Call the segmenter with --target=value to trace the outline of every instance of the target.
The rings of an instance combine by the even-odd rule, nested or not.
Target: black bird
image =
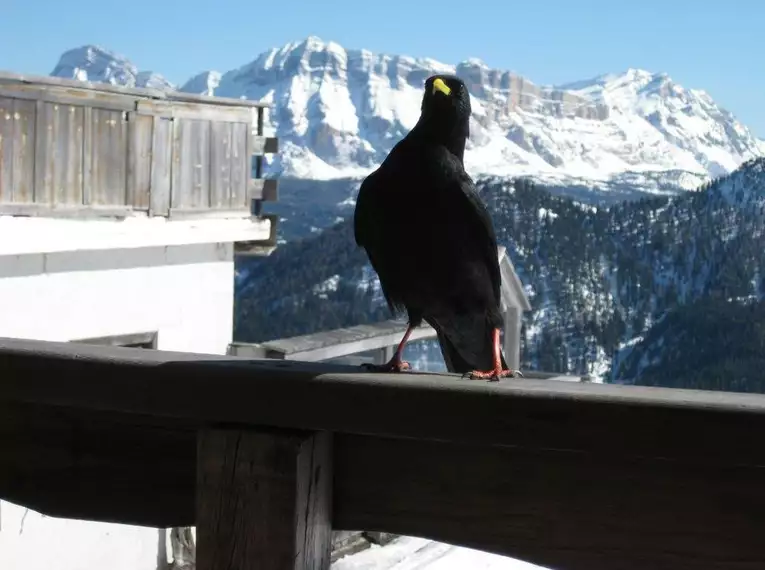
[[[500,349],[500,331],[503,321],[500,311],[500,273],[495,232],[489,215],[462,163],[469,133],[470,97],[463,81],[452,75],[436,75],[426,79],[420,118],[412,130],[396,144],[382,164],[365,179],[360,187],[355,208],[354,227],[356,243],[365,249],[372,266],[377,273],[389,308],[394,313],[405,310],[408,315],[408,328],[391,361],[373,370],[400,371],[410,368],[402,359],[402,352],[413,330],[425,320],[436,330],[448,371],[491,380],[521,374],[508,368]]]

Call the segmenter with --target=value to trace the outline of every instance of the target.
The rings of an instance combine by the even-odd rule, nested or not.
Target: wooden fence
[[[278,152],[278,139],[263,136],[265,105],[256,102],[81,82],[48,77],[28,77],[0,72],[0,214],[72,216],[118,216],[141,215],[159,216],[242,215],[259,214],[262,201],[277,200],[277,180],[262,178],[263,154]]]
[[[492,383],[459,379],[455,375],[365,373],[350,367],[0,338],[0,497],[53,516],[167,527],[197,526],[197,569],[325,570],[329,567],[330,531],[360,528],[428,538],[504,554],[559,570],[761,570],[765,565],[765,449],[756,435],[765,432],[765,395],[514,379]]]

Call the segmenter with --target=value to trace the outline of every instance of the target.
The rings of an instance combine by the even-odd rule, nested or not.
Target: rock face
[[[208,70],[187,81],[180,90],[196,93],[262,100],[271,104],[267,128],[281,138],[281,153],[269,167],[269,173],[314,179],[363,176],[376,166],[418,119],[423,81],[433,73],[455,73],[469,85],[473,108],[466,162],[472,175],[530,176],[548,184],[586,185],[606,188],[619,184],[661,191],[667,187],[693,189],[710,178],[733,171],[746,160],[765,154],[765,144],[703,91],[681,87],[667,76],[636,69],[560,86],[540,86],[510,71],[492,69],[476,58],[450,65],[429,59],[354,50],[313,37],[266,51],[242,67],[223,73]],[[52,75],[131,85],[171,86],[162,76],[139,71],[128,59],[88,45],[65,53]]]

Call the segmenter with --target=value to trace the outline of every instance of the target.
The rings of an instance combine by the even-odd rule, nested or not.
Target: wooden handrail
[[[363,529],[425,537],[497,552],[560,570],[705,569],[752,569],[765,567],[761,533],[765,520],[765,450],[756,434],[765,433],[765,396],[760,395],[515,379],[492,383],[431,374],[378,375],[350,367],[0,338],[0,496],[50,515],[161,526],[198,525],[199,549],[219,550],[226,541],[212,531],[211,511],[200,507],[210,493],[234,493],[262,517],[272,515],[246,487],[254,464],[275,457],[279,477],[299,484],[272,491],[285,500],[307,501],[301,486],[316,478],[316,492],[324,498],[319,476],[304,467],[314,462],[332,475],[331,513],[321,497],[311,510],[315,528]],[[286,545],[279,561],[263,562],[264,544],[251,547],[264,568],[284,568]],[[220,457],[235,447],[251,460],[232,458],[234,466]],[[208,553],[199,555],[203,569],[216,567]],[[224,468],[240,474],[230,479],[215,470]],[[239,530],[252,534],[252,521]],[[313,544],[320,559],[325,549]]]

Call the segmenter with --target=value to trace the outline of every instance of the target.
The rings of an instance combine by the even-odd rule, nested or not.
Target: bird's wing
[[[455,206],[455,210],[460,212],[459,223],[464,227],[476,249],[475,254],[485,265],[488,270],[496,303],[500,303],[501,276],[498,259],[497,244],[497,239],[492,220],[487,208],[481,199],[472,180],[459,164],[459,168],[455,168],[453,176],[449,176],[449,181],[444,187],[444,192]]]
[[[360,186],[357,196],[354,214],[354,236],[357,246],[365,246],[369,240],[369,234],[372,229],[373,218],[371,218],[374,209],[370,199],[378,181],[377,171],[374,171],[365,178]]]
[[[354,237],[357,245],[364,248],[371,265],[378,277],[382,291],[391,312],[396,313],[403,309],[403,304],[397,291],[386,278],[389,272],[390,255],[386,255],[386,241],[379,213],[380,199],[381,193],[386,192],[387,177],[378,169],[367,176],[362,183],[358,191],[354,215]]]

